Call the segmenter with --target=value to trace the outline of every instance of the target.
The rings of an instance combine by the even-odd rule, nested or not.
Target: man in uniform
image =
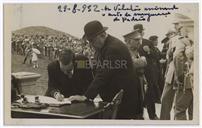
[[[167,71],[165,77],[165,83],[162,95],[162,102],[160,117],[161,120],[170,120],[170,112],[172,108],[175,95],[176,92],[175,87],[181,85],[177,83],[179,82],[176,78],[176,70],[179,70],[177,69],[176,68],[176,61],[174,61],[174,58],[176,58],[176,55],[182,50],[180,47],[182,43],[181,42],[181,35],[180,31],[183,27],[181,26],[179,22],[175,21],[174,23],[173,21],[174,27],[176,30],[176,34],[173,34],[169,41],[169,48],[167,52],[167,65],[168,63]],[[176,97],[176,100],[178,100],[178,97]]]
[[[193,58],[193,53],[191,58],[189,55],[187,55],[191,53],[186,52],[189,51],[185,49],[190,46],[191,46],[191,43],[189,38],[187,38],[187,34],[186,27],[185,29],[184,27],[180,29],[180,36],[175,49],[176,49],[173,56],[175,69],[175,84],[174,89],[176,89],[176,95],[174,117],[175,120],[186,120],[186,110],[189,110],[189,119],[192,120],[193,116],[193,99],[192,84],[189,71],[191,66],[191,63],[189,63],[190,59]],[[188,54],[185,54],[186,53]]]
[[[163,120],[170,120],[170,112],[172,108],[173,104],[173,102],[175,94],[175,90],[173,89],[174,81],[174,70],[175,70],[174,68],[173,55],[175,48],[175,44],[177,41],[179,37],[176,33],[172,35],[169,40],[169,48],[167,52],[166,59],[167,57],[167,65],[168,65],[166,70],[165,77],[165,83],[161,99],[161,106],[160,119]]]

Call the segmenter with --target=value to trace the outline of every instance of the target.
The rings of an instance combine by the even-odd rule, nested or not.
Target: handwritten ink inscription
[[[76,14],[77,13],[89,13],[94,12],[98,13],[102,16],[104,17],[105,16],[112,17],[112,20],[115,22],[128,22],[141,21],[145,21],[150,22],[152,17],[162,16],[166,17],[172,13],[174,11],[180,9],[174,4],[171,6],[166,6],[164,7],[155,5],[151,6],[145,6],[143,7],[139,5],[131,4],[118,4],[111,6],[106,5],[102,6],[100,6],[97,4],[68,4],[70,5],[65,4],[61,5],[58,5],[58,8],[57,8],[60,13],[66,13],[64,12]]]

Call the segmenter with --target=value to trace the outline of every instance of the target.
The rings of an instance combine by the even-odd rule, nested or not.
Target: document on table
[[[33,102],[34,104],[35,100],[35,97],[38,96],[39,98],[39,102],[41,103],[45,103],[50,105],[51,106],[59,106],[64,105],[71,104],[71,102],[68,98],[64,98],[64,100],[62,101],[58,101],[54,98],[45,96],[31,95],[25,95],[26,99],[27,97],[28,102]],[[19,99],[18,101],[17,99],[17,102],[21,102],[21,104],[23,99]]]

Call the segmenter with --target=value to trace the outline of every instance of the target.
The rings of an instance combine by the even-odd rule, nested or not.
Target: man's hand
[[[158,61],[162,64],[165,63],[166,63],[166,59],[162,59]]]
[[[143,50],[149,54],[150,54],[150,50],[149,46],[145,45],[144,47],[143,45]]]
[[[57,99],[59,101],[63,101],[64,99],[64,95],[60,94],[62,93],[56,92],[54,96],[56,100]]]
[[[75,96],[70,96],[68,99],[71,101],[80,101],[81,102],[86,100],[88,99],[84,96],[78,95],[73,95]]]
[[[145,62],[147,62],[145,57],[143,56],[139,57]]]

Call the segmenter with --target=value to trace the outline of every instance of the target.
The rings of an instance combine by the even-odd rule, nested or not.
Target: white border
[[[4,57],[3,50],[3,3],[22,3],[20,2],[27,3],[52,3],[59,2],[57,3],[78,2],[87,2],[88,1],[75,0],[65,0],[67,1],[61,0],[37,0],[33,1],[29,0],[1,0],[0,3],[0,11],[1,13],[0,18],[1,22],[0,26],[1,30],[0,39],[1,40],[0,47],[0,70],[1,74],[0,78],[1,86],[0,90],[0,94],[2,94],[0,97],[0,106],[1,104],[0,111],[0,127],[5,127],[3,123],[4,116],[3,113],[3,76],[3,55]],[[201,42],[201,6],[201,2],[198,0],[171,0],[167,1],[163,0],[154,0],[156,1],[147,0],[141,1],[143,0],[126,0],[128,1],[122,0],[111,0],[110,3],[122,3],[131,2],[146,3],[159,2],[163,3],[164,2],[169,3],[167,2],[172,3],[172,2],[183,3],[198,2],[199,4],[199,10],[200,8],[199,15],[200,15],[199,20],[199,27],[200,25],[199,34],[199,42]],[[97,2],[101,3],[106,2],[110,2],[106,0],[101,0],[97,1],[93,0],[88,0],[89,3],[90,2]],[[201,61],[201,57],[199,56],[199,76],[201,72],[201,65],[200,67]],[[201,43],[199,43],[199,55],[202,55],[201,54],[201,50],[200,50],[202,47],[201,48]],[[201,89],[200,84],[201,86],[201,81],[199,78],[199,89]],[[185,127],[181,125],[179,126],[174,126],[177,127]],[[199,100],[201,99],[201,94],[200,92],[199,97],[200,95]],[[199,109],[200,114],[198,115],[202,115],[201,111]],[[48,127],[56,127],[54,126],[45,126]],[[201,107],[201,101],[199,107],[200,109]],[[9,127],[14,127],[12,126],[6,126]],[[41,127],[39,126],[33,126],[36,127]],[[147,126],[143,126],[143,127],[147,127],[148,125]],[[156,126],[151,126],[154,127],[158,127]],[[82,127],[84,126],[80,126],[78,127]],[[117,127],[121,127],[123,126],[119,126]],[[201,123],[201,118],[200,121]],[[27,126],[22,126],[25,127]],[[161,127],[163,126],[158,126]],[[166,126],[169,127],[171,126]],[[64,127],[66,127],[65,125]],[[195,127],[194,125],[193,127]]]

